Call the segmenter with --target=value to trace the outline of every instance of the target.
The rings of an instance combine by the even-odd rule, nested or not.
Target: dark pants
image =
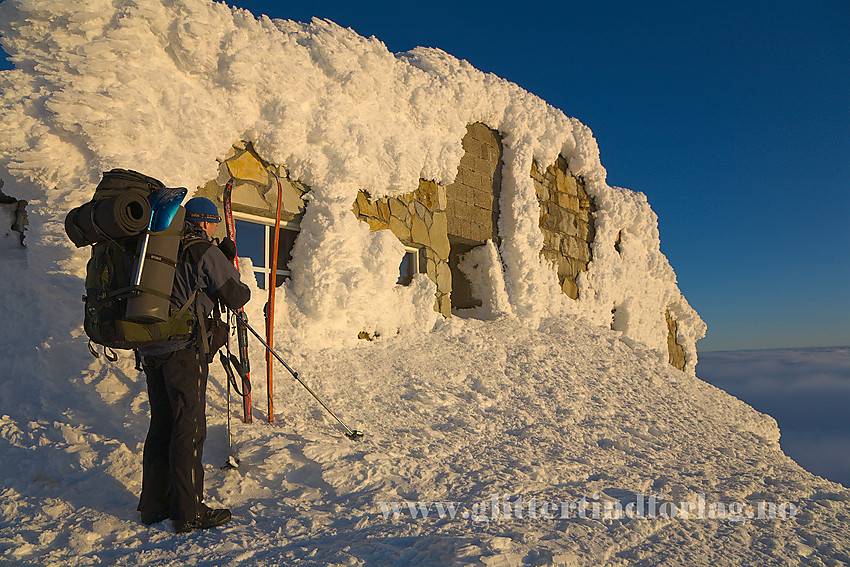
[[[203,495],[203,477],[202,454],[206,433],[205,400],[208,366],[194,349],[190,348],[162,355],[143,357],[143,367],[146,375],[151,411],[151,421],[144,447],[142,492],[138,510],[144,512],[156,512],[168,510],[173,521],[180,522],[191,520],[199,513]]]

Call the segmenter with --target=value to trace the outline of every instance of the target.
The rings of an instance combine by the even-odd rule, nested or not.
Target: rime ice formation
[[[503,279],[511,312],[532,324],[557,313],[579,314],[594,324],[612,327],[667,356],[665,310],[674,315],[691,374],[696,364],[696,344],[706,327],[678,290],[674,272],[660,250],[656,217],[643,194],[607,185],[595,140],[587,127],[506,80],[480,71],[440,50],[419,48],[404,54],[391,54],[381,42],[319,19],[307,24],[259,17],[212,2],[187,0],[178,2],[74,3],[4,2],[0,11],[5,46],[18,69],[4,73],[0,172],[13,193],[31,203],[30,248],[55,247],[47,257],[31,251],[29,269],[80,274],[87,252],[73,250],[60,231],[66,210],[87,200],[101,172],[118,166],[145,172],[173,186],[199,187],[217,175],[217,162],[240,140],[251,140],[259,153],[311,188],[309,204],[294,251],[292,280],[279,296],[282,332],[296,333],[312,344],[355,337],[361,329],[429,328],[434,324],[433,292],[427,280],[399,290],[394,275],[402,250],[390,233],[372,233],[350,213],[359,189],[375,198],[413,191],[421,178],[444,184],[453,182],[462,152],[460,143],[467,125],[480,121],[501,134],[503,146],[500,234]],[[589,269],[578,278],[578,301],[561,293],[553,267],[541,259],[540,209],[530,174],[533,161],[546,167],[560,155],[566,157],[571,174],[581,177],[596,205],[596,232]]]

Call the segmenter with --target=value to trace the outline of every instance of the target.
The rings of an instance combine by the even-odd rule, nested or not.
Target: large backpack
[[[78,247],[90,245],[92,249],[86,272],[84,329],[91,342],[111,348],[130,349],[149,347],[167,340],[190,339],[194,334],[197,323],[191,299],[179,309],[171,306],[170,299],[178,256],[185,212],[182,207],[176,208],[166,229],[158,231],[151,230],[152,216],[149,200],[158,192],[170,191],[158,180],[130,170],[115,169],[104,174],[92,201],[71,211],[66,218],[66,233]],[[97,356],[91,343],[90,351]]]
[[[103,174],[102,179],[96,188],[91,201],[70,211],[65,220],[66,233],[76,246],[80,247],[111,239],[118,239],[136,236],[149,227],[152,214],[149,198],[152,193],[165,187],[163,183],[156,179],[131,170],[115,169]]]

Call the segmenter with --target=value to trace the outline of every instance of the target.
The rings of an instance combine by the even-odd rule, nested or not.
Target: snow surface
[[[694,377],[695,343],[706,328],[676,287],[675,274],[659,248],[657,221],[643,194],[607,185],[596,142],[587,127],[518,87],[433,48],[392,55],[381,42],[319,19],[307,24],[264,18],[203,0],[7,0],[0,5],[0,33],[17,69],[0,73],[0,173],[7,194],[29,201],[28,248],[1,250],[0,311],[6,324],[0,338],[0,562],[30,565],[250,565],[465,564],[503,565],[830,564],[848,561],[848,490],[804,471],[780,451],[775,421]],[[236,472],[217,469],[227,458],[223,371],[213,366],[209,390],[209,435],[206,454],[208,503],[231,506],[235,519],[222,529],[176,537],[168,523],[143,527],[134,510],[140,486],[140,455],[149,412],[143,382],[127,355],[114,365],[89,357],[81,327],[82,278],[88,251],[72,248],[61,222],[69,209],[89,199],[101,172],[116,166],[144,171],[171,185],[200,186],[217,175],[218,160],[243,138],[312,189],[293,257],[293,278],[277,296],[275,341],[289,361],[342,418],[367,435],[354,444],[281,368],[275,380],[277,423],[263,424],[265,387],[256,379],[254,425],[234,424],[235,447],[243,463]],[[492,286],[477,319],[443,319],[433,311],[434,285],[421,275],[406,289],[394,284],[403,247],[388,231],[372,233],[349,210],[360,188],[376,196],[410,192],[420,177],[450,184],[455,175],[466,125],[480,120],[505,136],[499,248],[484,247],[464,263],[475,284]],[[384,516],[381,502],[488,502],[494,494],[562,502],[582,499],[627,500],[660,493],[678,501],[793,502],[799,513],[787,520],[603,519],[472,521]],[[529,175],[532,161],[549,165],[561,152],[598,206],[592,263],[579,279],[579,302],[560,292],[554,269],[540,261],[539,207]],[[667,365],[665,308],[674,312],[689,359],[688,373]],[[261,323],[264,295],[254,287],[250,319]],[[254,377],[263,376],[263,355],[253,344]],[[381,333],[375,342],[353,340],[360,330]]]
[[[178,537],[168,522],[149,527],[139,524],[135,506],[140,488],[140,456],[147,419],[147,396],[130,359],[83,373],[54,371],[25,390],[9,380],[3,384],[0,435],[3,440],[0,560],[36,565],[259,565],[454,565],[825,565],[830,558],[848,562],[848,490],[804,471],[779,450],[776,422],[714,387],[658,361],[653,351],[624,343],[618,333],[588,325],[576,316],[561,316],[532,329],[509,316],[490,321],[452,319],[442,323],[429,335],[414,333],[348,347],[292,352],[286,344],[282,350],[290,363],[348,425],[366,433],[360,442],[351,442],[298,384],[278,371],[275,425],[263,423],[265,393],[260,379],[255,386],[256,423],[234,425],[235,449],[242,463],[235,472],[217,469],[226,460],[225,393],[221,369],[215,366],[208,396],[209,434],[205,452],[208,503],[230,506],[235,520],[218,530]],[[673,501],[748,502],[792,502],[800,508],[794,519],[738,521],[701,519],[563,520],[517,518],[483,521],[384,516],[381,502],[490,502],[494,494],[565,503],[595,497],[611,501],[661,493]]]

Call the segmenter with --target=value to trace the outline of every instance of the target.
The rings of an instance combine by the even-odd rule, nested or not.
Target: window
[[[274,230],[274,220],[249,214],[233,212],[236,231],[236,242],[239,255],[251,259],[258,286],[262,289],[267,289],[271,275],[270,266],[273,258]],[[275,272],[275,285],[280,286],[291,274],[288,265],[291,258],[291,251],[300,229],[297,223],[281,222],[279,232],[278,260]]]
[[[399,278],[396,283],[407,287],[411,282],[415,274],[420,273],[424,273],[425,269],[424,254],[424,249],[420,249],[411,247],[405,247],[405,253],[399,267]]]

